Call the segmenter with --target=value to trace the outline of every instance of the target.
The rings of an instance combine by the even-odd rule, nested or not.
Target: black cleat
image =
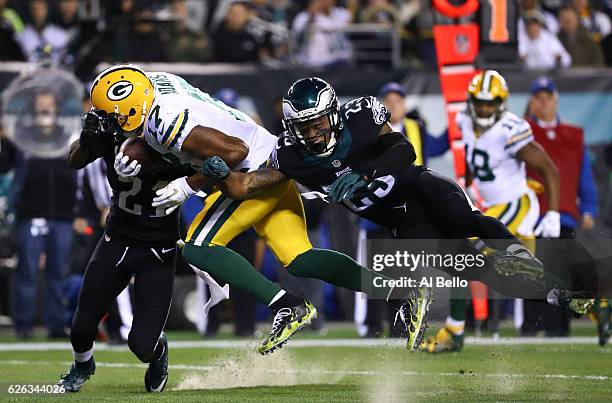
[[[579,318],[586,314],[592,307],[595,300],[589,296],[586,292],[580,291],[574,291],[556,288],[549,291],[547,298],[549,304],[561,307],[565,309],[571,313],[574,318]]]
[[[68,373],[63,374],[57,384],[58,385],[64,387],[64,393],[73,392],[78,392],[85,383],[95,372],[96,367],[93,357],[88,361],[83,363],[73,362]]]
[[[503,252],[498,251],[491,256],[493,260],[494,267],[497,272],[505,276],[512,276],[522,274],[533,280],[538,280],[544,278],[544,268],[542,262],[538,259],[524,246],[520,244],[512,244]]]
[[[407,348],[411,351],[417,351],[422,342],[426,332],[430,305],[433,301],[433,289],[429,287],[420,287],[418,288],[411,288],[409,294],[406,298],[396,314],[395,318],[394,325],[400,320],[405,327],[407,336]]]
[[[158,359],[151,362],[145,374],[144,380],[147,392],[162,392],[166,385],[168,378],[168,345],[166,335],[162,333],[160,340],[164,348],[162,355]]]
[[[310,324],[312,320],[317,317],[317,309],[309,302],[304,300],[302,304],[292,307],[285,307],[278,310],[274,318],[271,332],[266,340],[262,341],[258,348],[258,352],[263,355],[270,353],[283,346],[288,341],[291,336],[304,327]]]

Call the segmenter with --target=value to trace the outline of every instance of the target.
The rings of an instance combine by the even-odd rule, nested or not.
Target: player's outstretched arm
[[[543,148],[539,143],[532,141],[522,148],[517,153],[517,157],[524,162],[531,168],[542,175],[544,178],[548,202],[548,206],[549,210],[558,211],[560,200],[560,179],[557,167],[550,157],[546,153]]]
[[[268,189],[288,179],[285,174],[273,168],[266,167],[247,173],[235,172],[231,171],[229,167],[221,157],[217,156],[213,156],[205,161],[203,165],[203,174],[206,176],[215,180],[215,184],[220,188],[223,193],[233,199],[240,200],[251,198],[261,191]]]
[[[560,235],[560,215],[559,211],[560,197],[560,178],[557,168],[554,163],[546,153],[540,144],[534,141],[532,141],[522,148],[517,153],[517,157],[522,160],[531,168],[543,175],[545,183],[548,202],[548,210],[534,230],[534,235],[546,238],[558,238]]]
[[[210,157],[216,155],[220,155],[226,158],[230,167],[235,167],[247,157],[248,153],[248,147],[241,139],[227,135],[215,129],[201,126],[196,126],[191,130],[180,148],[181,151],[190,153],[197,159],[205,160]],[[171,182],[165,187],[156,191],[156,197],[154,197],[151,205],[154,207],[165,207],[165,214],[170,214],[177,208],[190,196],[203,186],[212,181],[201,173],[197,173],[189,177],[180,177]]]
[[[222,188],[231,193],[229,197],[243,199],[251,198],[260,192],[279,184],[288,179],[285,174],[273,168],[265,167],[249,173],[232,172],[228,178],[221,184]]]
[[[248,146],[239,138],[227,135],[220,131],[212,128],[200,126],[196,126],[191,131],[181,146],[181,151],[192,153],[196,158],[203,160],[213,156],[218,156],[222,158],[229,167],[234,168],[247,157],[249,150]]]

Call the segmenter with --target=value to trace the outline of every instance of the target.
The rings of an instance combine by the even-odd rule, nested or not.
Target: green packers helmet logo
[[[127,97],[132,93],[133,89],[133,84],[128,81],[124,80],[116,83],[109,87],[107,94],[108,98],[113,101],[118,101],[123,99]]]

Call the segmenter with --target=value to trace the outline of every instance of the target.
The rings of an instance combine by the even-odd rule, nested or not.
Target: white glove
[[[131,180],[139,173],[142,167],[140,163],[136,160],[129,162],[129,156],[124,156],[120,151],[116,157],[114,163],[114,168],[120,178]]]
[[[539,223],[534,230],[534,235],[545,238],[559,238],[560,234],[560,216],[559,212],[555,211],[547,211]]]
[[[157,196],[153,198],[152,207],[161,207],[165,208],[165,214],[168,215],[181,205],[187,198],[196,193],[188,184],[186,180],[188,177],[182,177],[174,180],[164,187],[156,191]]]

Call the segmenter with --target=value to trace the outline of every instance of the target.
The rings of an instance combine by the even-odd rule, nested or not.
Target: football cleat
[[[596,314],[596,319],[598,335],[598,342],[600,346],[605,346],[609,339],[611,331],[611,322],[612,308],[609,304],[609,300],[602,298],[598,302],[593,308]]]
[[[408,296],[396,314],[395,319],[395,324],[399,319],[405,326],[408,337],[407,342],[407,346],[408,350],[413,351],[417,350],[421,343],[425,334],[427,327],[428,313],[430,305],[433,301],[433,289],[429,287],[421,287],[417,288],[412,288]]]
[[[588,298],[588,296],[585,292],[560,289],[555,288],[549,291],[547,298],[549,304],[561,307],[569,311],[575,318],[579,318],[586,314],[593,306],[595,301],[593,298]]]
[[[62,386],[64,388],[64,392],[78,392],[85,383],[95,372],[96,367],[93,357],[88,361],[83,363],[73,362],[68,373],[63,374],[57,384],[58,386]]]
[[[312,304],[305,300],[302,304],[292,307],[286,307],[282,308],[277,311],[273,321],[272,329],[268,338],[261,343],[258,348],[258,352],[264,355],[270,353],[283,346],[289,339],[292,335],[304,327],[310,324],[317,316],[317,310]]]
[[[524,246],[520,244],[512,244],[503,252],[498,251],[492,254],[491,256],[495,270],[502,275],[507,276],[512,276],[520,274],[524,275],[533,280],[538,280],[543,278],[544,274],[544,268],[542,262],[538,259]]]
[[[168,345],[167,338],[163,332],[160,338],[160,340],[165,348],[161,356],[156,360],[152,361],[149,365],[144,377],[145,387],[148,392],[162,392],[166,385],[168,378]]]
[[[420,351],[431,353],[453,352],[457,352],[462,350],[464,342],[463,334],[457,336],[447,325],[446,327],[441,328],[436,335],[429,338],[421,343],[420,347]]]

